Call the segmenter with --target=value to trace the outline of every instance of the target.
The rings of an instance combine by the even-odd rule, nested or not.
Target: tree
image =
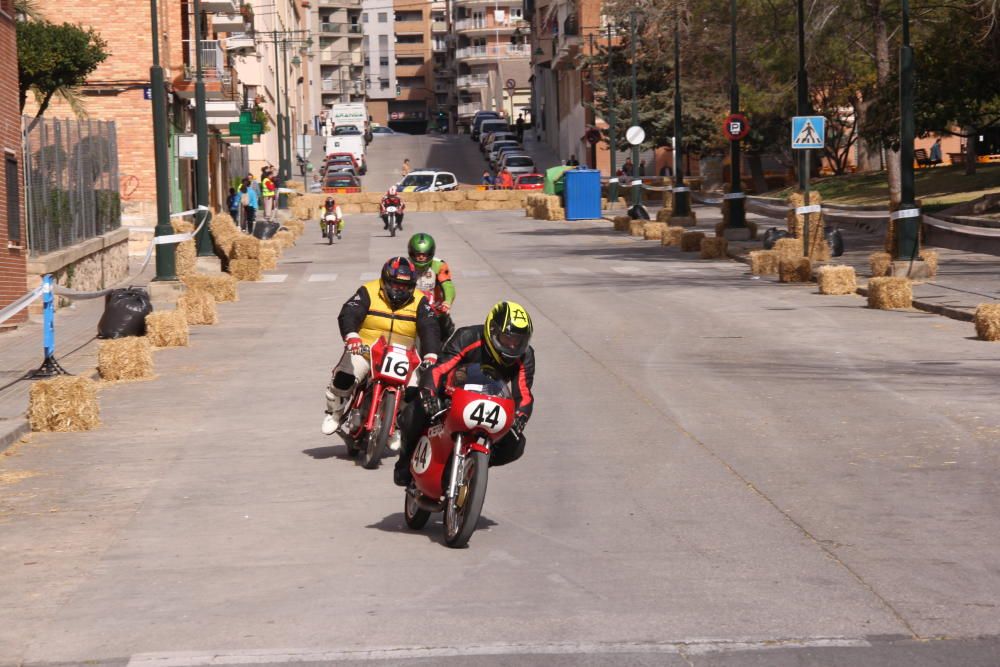
[[[27,129],[33,129],[48,107],[54,95],[67,93],[83,83],[91,72],[108,57],[106,43],[96,31],[65,23],[58,25],[42,20],[22,20],[17,22],[17,39],[20,109],[23,113],[29,90],[34,93],[38,102],[38,111]]]

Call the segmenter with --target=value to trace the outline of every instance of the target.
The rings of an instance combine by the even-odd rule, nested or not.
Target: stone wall
[[[116,284],[125,279],[129,272],[129,229],[124,227],[52,253],[30,257],[28,264],[27,288],[32,289],[41,284],[43,275],[52,273],[58,285],[80,291],[97,291]],[[58,308],[69,304],[68,300],[61,298],[56,300]],[[40,312],[40,300],[32,306],[34,312]]]

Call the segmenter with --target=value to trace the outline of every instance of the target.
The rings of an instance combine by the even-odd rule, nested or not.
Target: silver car
[[[520,145],[517,141],[511,140],[506,140],[502,141],[494,141],[488,154],[487,159],[491,166],[495,166],[499,162],[499,157],[504,149],[516,148],[521,149]]]
[[[502,158],[498,166],[498,171],[502,171],[506,169],[514,176],[521,174],[529,174],[535,172],[535,165],[533,160],[529,155],[521,153],[505,153]]]

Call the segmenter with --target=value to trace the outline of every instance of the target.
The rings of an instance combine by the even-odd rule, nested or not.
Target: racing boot
[[[343,416],[343,409],[347,402],[347,397],[338,395],[328,387],[326,391],[327,409],[321,426],[321,430],[324,435],[331,435],[335,433],[339,427]]]

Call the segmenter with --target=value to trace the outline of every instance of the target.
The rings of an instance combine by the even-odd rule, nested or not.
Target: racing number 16
[[[405,378],[408,372],[409,368],[408,360],[404,357],[398,357],[387,353],[384,359],[381,370],[385,374],[390,374],[400,378]]]

